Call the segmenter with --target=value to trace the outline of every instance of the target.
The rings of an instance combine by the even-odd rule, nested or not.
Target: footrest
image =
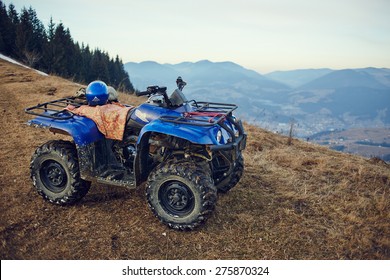
[[[99,177],[97,179],[98,184],[99,183],[116,186],[125,187],[130,189],[134,189],[135,188],[135,184],[134,180],[120,180],[107,178]]]
[[[120,180],[124,177],[125,171],[126,170],[108,170],[104,172],[101,177],[104,178],[106,178],[108,180]]]

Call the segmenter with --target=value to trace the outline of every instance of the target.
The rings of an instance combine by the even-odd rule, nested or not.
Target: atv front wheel
[[[75,146],[71,142],[59,140],[61,141],[50,141],[38,148],[36,150],[32,157],[30,166],[31,176],[34,186],[39,194],[46,200],[54,204],[63,205],[71,204],[78,201],[87,194],[90,186],[90,182],[84,181],[80,177],[77,153]]]
[[[154,214],[163,223],[174,229],[187,230],[191,230],[205,222],[215,208],[217,197],[217,192],[209,173],[205,172],[203,166],[194,162],[185,161],[179,162],[171,160],[156,167],[149,175],[146,192],[148,203]]]
[[[216,173],[214,176],[215,176],[214,180],[216,181],[216,187],[218,191],[222,193],[226,193],[238,184],[243,174],[244,168],[244,160],[241,154],[239,156],[234,163],[234,165],[233,169],[230,174],[226,177],[223,177],[226,175],[221,172]],[[221,168],[222,167],[218,166],[219,161],[215,161],[216,166],[221,169]],[[226,167],[227,170],[230,167]]]

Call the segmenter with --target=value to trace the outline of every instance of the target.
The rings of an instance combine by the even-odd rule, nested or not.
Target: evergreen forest
[[[78,82],[87,84],[92,81],[99,79],[123,92],[129,93],[133,93],[134,89],[128,74],[124,69],[123,61],[117,55],[115,59],[110,57],[107,53],[97,48],[92,50],[88,45],[80,44],[74,41],[69,30],[62,23],[54,24],[52,17],[47,27],[40,21],[35,10],[31,7],[27,8],[22,8],[20,14],[16,11],[15,7],[12,3],[8,7],[0,0],[0,53],[19,61],[30,67],[37,69],[46,73],[60,76]]]

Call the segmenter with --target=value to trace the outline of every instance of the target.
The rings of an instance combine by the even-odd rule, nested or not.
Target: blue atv
[[[27,108],[25,112],[36,116],[27,122],[30,126],[49,129],[51,132],[71,136],[74,141],[54,140],[50,141],[37,148],[31,159],[30,170],[34,187],[45,200],[58,205],[68,205],[77,202],[86,195],[92,183],[102,183],[108,185],[121,186],[132,189],[146,184],[146,198],[151,209],[157,218],[163,223],[174,229],[191,230],[205,222],[215,208],[218,191],[225,193],[238,183],[243,173],[244,163],[242,153],[246,145],[246,135],[242,123],[232,113],[238,107],[234,104],[188,101],[181,90],[187,84],[179,77],[177,81],[178,88],[168,97],[166,87],[150,86],[145,92],[137,92],[137,96],[148,95],[148,101],[128,111],[123,139],[119,140],[109,139],[100,131],[93,120],[84,116],[77,115],[64,108],[70,105],[76,108],[90,104],[85,96],[77,96],[59,99]]]

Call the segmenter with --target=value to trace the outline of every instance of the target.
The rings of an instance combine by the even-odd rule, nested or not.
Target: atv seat
[[[126,125],[125,130],[128,131],[134,131],[132,130],[138,131],[142,129],[143,125],[135,121],[133,116],[134,116],[136,109],[135,107],[134,107],[130,109],[127,115]]]
[[[83,105],[76,108],[69,105],[66,109],[75,114],[89,118],[93,120],[97,126],[100,132],[105,135],[106,138],[116,140],[122,140],[123,138],[124,132],[126,125],[128,113],[133,107],[129,107],[122,105],[118,103],[113,103],[111,104],[107,104],[100,106],[95,106]]]

